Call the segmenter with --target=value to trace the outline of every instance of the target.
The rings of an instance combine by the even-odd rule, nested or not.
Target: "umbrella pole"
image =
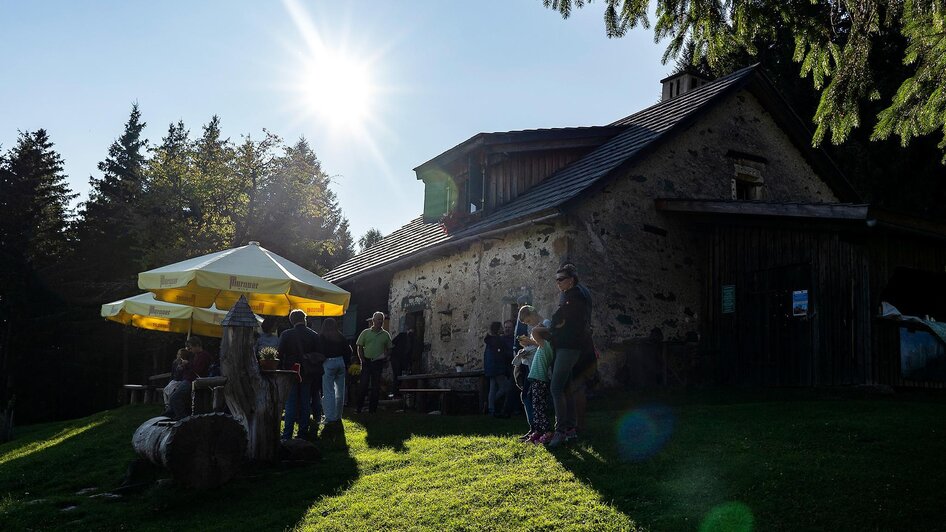
[[[191,332],[193,321],[193,317],[191,317],[188,323],[188,327],[187,338],[185,338],[189,340],[191,336]]]

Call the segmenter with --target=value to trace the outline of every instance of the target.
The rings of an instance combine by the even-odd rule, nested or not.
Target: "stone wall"
[[[557,302],[557,289],[554,284],[554,275],[567,253],[567,242],[562,227],[552,222],[507,233],[500,238],[483,239],[447,256],[399,271],[392,279],[389,303],[392,334],[403,328],[406,314],[423,311],[425,325],[425,371],[452,370],[458,362],[468,369],[481,369],[483,362],[483,339],[491,322],[515,318],[513,311],[514,305],[526,302],[537,305],[541,309],[554,309],[553,304]]]
[[[490,322],[511,318],[513,303],[529,301],[548,317],[556,307],[558,295],[553,273],[565,261],[577,264],[582,281],[594,295],[593,328],[601,356],[599,367],[604,385],[614,385],[627,378],[627,355],[634,343],[649,338],[698,341],[704,302],[706,247],[682,216],[656,212],[655,198],[731,199],[731,182],[738,165],[752,165],[764,181],[763,198],[768,201],[832,202],[837,198],[815,174],[794,145],[750,94],[741,91],[729,98],[634,165],[632,169],[589,197],[556,223],[511,232],[498,239],[485,239],[457,252],[396,273],[392,279],[389,305],[393,334],[407,313],[422,310],[426,327],[425,371],[452,369],[459,362],[467,368],[482,368],[482,340]],[[749,161],[732,157],[732,151],[756,157]]]

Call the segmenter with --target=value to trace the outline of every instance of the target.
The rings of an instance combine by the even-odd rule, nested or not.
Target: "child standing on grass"
[[[551,422],[548,414],[550,394],[549,385],[551,374],[550,367],[554,361],[554,352],[550,343],[551,333],[546,327],[535,327],[532,332],[532,340],[536,343],[537,347],[530,366],[528,378],[533,410],[533,435],[526,441],[534,444],[545,443],[549,441],[553,435]]]

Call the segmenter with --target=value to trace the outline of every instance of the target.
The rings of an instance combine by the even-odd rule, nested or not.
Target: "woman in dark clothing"
[[[573,401],[568,401],[567,388],[573,369],[587,343],[589,332],[588,317],[590,313],[590,303],[585,294],[578,285],[579,281],[576,268],[570,264],[566,264],[556,272],[556,282],[562,296],[559,307],[552,316],[552,342],[555,347],[555,361],[550,384],[550,390],[556,417],[555,432],[547,446],[554,447],[562,444],[566,439],[575,435],[577,423]]]
[[[319,338],[320,350],[325,357],[322,379],[322,403],[326,424],[340,422],[345,396],[345,382],[347,370],[347,364],[352,355],[352,349],[346,338],[339,333],[336,320],[332,318],[326,318],[323,322]]]

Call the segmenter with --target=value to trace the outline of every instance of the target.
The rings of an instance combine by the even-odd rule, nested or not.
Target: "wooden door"
[[[748,291],[745,305],[741,311],[740,352],[742,382],[746,384],[765,386],[810,386],[812,382],[812,329],[810,316],[812,307],[811,267],[807,264],[773,268],[751,272],[747,277]],[[794,292],[807,292],[808,311],[803,312],[795,307],[803,293],[794,296]]]

